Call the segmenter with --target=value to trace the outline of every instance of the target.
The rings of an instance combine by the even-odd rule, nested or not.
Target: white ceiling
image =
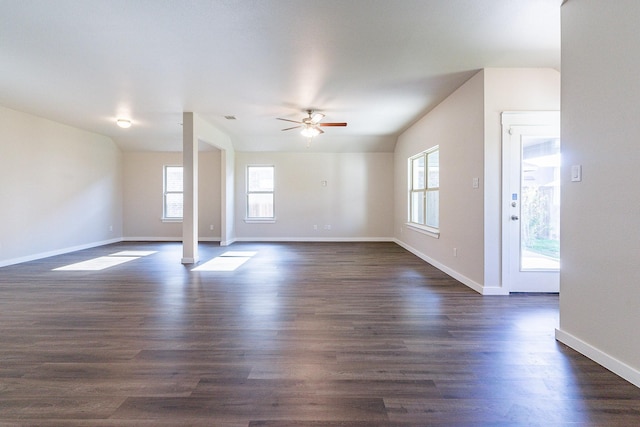
[[[490,67],[560,67],[560,0],[206,0],[0,0],[0,104],[111,137],[124,150],[181,150],[182,111],[195,111],[230,135],[237,151],[393,151],[396,136],[437,104],[481,68]],[[301,119],[309,107],[326,113],[325,121],[349,122],[346,128],[328,128],[307,148],[305,139],[296,131],[280,132],[288,124],[274,118]],[[126,130],[116,127],[115,118],[130,117],[134,126]],[[224,115],[235,115],[236,121],[225,120]]]

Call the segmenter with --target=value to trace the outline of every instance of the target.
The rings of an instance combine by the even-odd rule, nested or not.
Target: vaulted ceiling
[[[108,136],[126,151],[180,151],[182,111],[195,111],[230,136],[237,151],[393,151],[396,136],[445,98],[480,69],[487,67],[560,67],[560,0],[289,0],[0,0],[0,105]],[[328,128],[307,148],[306,141],[296,130],[281,132],[288,124],[275,118],[301,120],[308,108],[324,112],[326,121],[349,122],[346,128]],[[131,118],[133,126],[127,130],[114,125],[117,117]]]

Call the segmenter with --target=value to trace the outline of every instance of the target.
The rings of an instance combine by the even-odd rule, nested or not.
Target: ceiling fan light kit
[[[127,119],[120,118],[116,120],[116,124],[120,127],[125,129],[131,127],[131,121]]]
[[[324,114],[317,112],[314,113],[313,110],[307,110],[307,114],[308,116],[299,121],[281,118],[276,119],[299,124],[295,126],[283,129],[281,131],[285,131],[302,127],[301,134],[309,140],[325,132],[319,127],[330,126],[334,127],[338,126],[343,127],[347,126],[347,122],[337,123],[319,123],[325,116]]]
[[[312,138],[319,135],[322,131],[319,129],[313,126],[304,126],[301,132],[301,135],[308,138]]]

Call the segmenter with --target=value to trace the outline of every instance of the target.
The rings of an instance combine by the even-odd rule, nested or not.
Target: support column
[[[198,142],[194,130],[194,116],[192,112],[184,112],[183,115],[183,228],[183,251],[182,264],[192,264],[198,262]]]

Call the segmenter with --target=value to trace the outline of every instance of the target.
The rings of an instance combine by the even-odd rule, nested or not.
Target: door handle
[[[511,220],[515,220],[513,221],[519,220],[519,217],[516,215],[512,215],[511,218]]]

